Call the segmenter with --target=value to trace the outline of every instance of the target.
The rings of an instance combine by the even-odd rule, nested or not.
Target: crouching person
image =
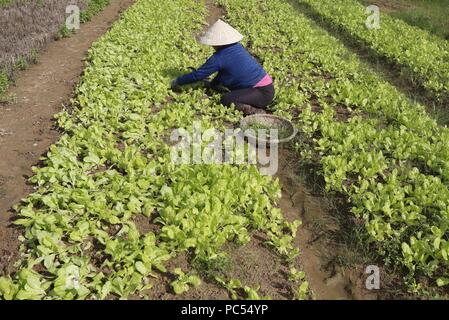
[[[250,54],[239,42],[244,38],[240,33],[228,24],[219,19],[206,33],[199,41],[203,44],[212,46],[216,52],[209,58],[205,64],[198,69],[190,73],[173,80],[171,84],[172,88],[204,80],[213,74],[218,72],[217,76],[211,81],[211,87],[216,88],[220,86],[226,87],[230,92],[224,93],[221,99],[221,103],[226,106],[231,106],[233,103],[237,109],[247,115],[260,113],[264,113],[273,100],[275,95],[275,90],[272,78],[256,60]]]

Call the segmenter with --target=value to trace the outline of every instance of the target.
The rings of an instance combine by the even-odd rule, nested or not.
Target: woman
[[[267,73],[263,68],[248,52],[239,42],[243,39],[242,35],[228,24],[219,19],[206,33],[199,41],[203,44],[213,46],[215,50],[215,54],[207,60],[203,66],[189,74],[185,75],[173,80],[171,84],[172,88],[204,80],[218,71],[217,75],[211,83],[212,88],[216,88],[221,85],[231,90],[222,96],[221,103],[226,106],[231,106],[233,103],[237,109],[247,115],[259,113],[265,113],[266,108],[274,99],[275,92],[272,78]]]

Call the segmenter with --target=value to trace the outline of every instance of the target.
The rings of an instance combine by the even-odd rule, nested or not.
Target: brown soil
[[[15,259],[18,253],[18,231],[10,225],[13,215],[10,210],[11,206],[18,202],[32,191],[32,187],[27,184],[27,179],[32,174],[31,167],[39,161],[39,157],[47,152],[48,147],[58,139],[59,133],[54,129],[53,115],[61,109],[64,103],[68,103],[73,94],[74,88],[84,67],[84,58],[92,43],[109,29],[112,24],[126,8],[132,4],[134,0],[119,0],[114,1],[89,22],[85,23],[78,32],[70,37],[49,44],[40,55],[39,62],[23,72],[19,73],[15,85],[11,87],[7,93],[15,96],[15,102],[7,105],[0,105],[0,258],[0,272],[10,273],[11,264]]]
[[[215,4],[214,1],[210,0],[206,0],[206,6],[209,12],[209,15],[207,19],[209,25],[210,25],[214,24],[217,20],[223,18],[224,14],[224,12],[223,8],[220,7]]]
[[[236,279],[240,280],[243,286],[247,286],[256,289],[260,287],[258,294],[262,297],[268,297],[272,299],[281,300],[292,299],[294,295],[295,284],[288,280],[289,270],[280,257],[270,248],[268,248],[263,244],[266,238],[263,234],[256,233],[253,237],[250,243],[244,246],[238,246],[234,244],[226,244],[223,250],[228,253],[230,260],[230,264],[221,274],[226,280]],[[146,292],[150,299],[160,299],[164,300],[173,299],[189,300],[204,299],[216,300],[231,299],[227,290],[209,278],[200,275],[202,282],[198,288],[192,288],[184,294],[178,295],[174,294],[170,284],[175,279],[171,273],[177,266],[187,273],[192,272],[198,274],[198,271],[193,271],[191,262],[186,254],[182,254],[171,260],[167,265],[168,274],[159,274],[159,278],[154,280],[154,286]]]
[[[175,295],[171,286],[170,283],[176,279],[174,275],[170,273],[174,271],[175,268],[181,268],[186,273],[192,272],[191,264],[186,254],[181,254],[168,262],[166,266],[168,272],[163,274],[159,272],[158,278],[153,280],[153,287],[142,294],[147,294],[149,299],[158,300],[202,300],[206,299],[211,300],[224,300],[229,299],[227,292],[225,289],[206,279],[202,278],[200,287],[195,288],[191,288],[183,294],[179,295]]]
[[[250,243],[242,247],[231,248],[229,252],[234,265],[227,274],[229,279],[240,279],[243,285],[248,286],[254,289],[261,287],[258,292],[261,297],[267,297],[278,300],[293,299],[294,295],[295,284],[288,280],[290,271],[287,265],[279,255],[271,248],[268,247],[263,243],[269,239],[264,234],[255,233]],[[298,265],[296,269],[301,269]]]

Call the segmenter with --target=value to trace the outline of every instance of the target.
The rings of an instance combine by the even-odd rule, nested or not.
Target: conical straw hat
[[[209,28],[205,35],[199,38],[199,42],[205,45],[216,46],[221,46],[235,43],[239,42],[243,39],[243,35],[241,35],[238,31],[228,24],[221,20],[219,20]]]

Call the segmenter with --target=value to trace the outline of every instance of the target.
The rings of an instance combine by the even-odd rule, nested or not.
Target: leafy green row
[[[205,18],[205,7],[192,0],[165,1],[141,0],[129,9],[114,27],[92,47],[82,82],[77,89],[73,112],[64,111],[58,115],[58,123],[66,132],[57,144],[51,147],[42,167],[33,169],[36,174],[31,180],[38,189],[17,208],[20,214],[16,224],[24,227],[21,249],[22,254],[16,274],[0,278],[0,296],[4,299],[100,299],[112,297],[124,298],[147,291],[159,272],[170,272],[164,264],[183,251],[193,259],[209,261],[224,256],[221,248],[225,242],[247,243],[254,228],[265,232],[280,254],[291,257],[298,253],[291,243],[298,223],[288,223],[275,205],[280,196],[280,185],[270,177],[261,176],[256,167],[247,165],[175,165],[170,158],[170,148],[165,142],[174,127],[191,129],[195,119],[200,121],[203,129],[223,127],[223,121],[237,121],[241,115],[219,104],[219,95],[207,98],[204,89],[192,87],[176,95],[166,85],[178,70],[186,70],[191,64],[200,64],[210,53],[196,43],[191,32],[199,32]],[[198,278],[175,268],[178,280],[172,283],[174,291],[182,293],[191,285],[198,285]],[[136,222],[138,216],[151,223],[151,230],[141,230]]]
[[[81,23],[84,23],[91,20],[91,19],[105,8],[110,2],[110,0],[89,0],[88,6],[86,10],[82,11],[80,14],[80,19]]]
[[[9,5],[9,4],[13,2],[13,0],[0,0],[0,7],[3,6]]]
[[[425,31],[385,14],[381,15],[380,25],[379,29],[370,29],[365,24],[368,18],[365,7],[355,0],[324,1],[320,0],[299,0],[299,2],[307,4],[321,16],[337,27],[347,32],[359,42],[370,47],[379,54],[408,71],[414,83],[422,86],[438,97],[449,98],[449,42],[432,35]]]
[[[403,95],[367,68],[336,39],[318,27],[289,4],[279,0],[268,0],[261,2],[254,0],[218,0],[229,12],[230,21],[248,34],[248,44],[275,79],[278,88],[276,110],[278,114],[293,118],[297,121],[301,140],[297,147],[305,163],[320,164],[327,190],[344,194],[352,202],[352,211],[356,216],[364,219],[367,232],[387,262],[408,270],[407,282],[418,290],[420,286],[414,282],[422,275],[428,276],[439,285],[447,284],[449,259],[449,130],[438,126],[425,112],[421,105],[413,104]]]

